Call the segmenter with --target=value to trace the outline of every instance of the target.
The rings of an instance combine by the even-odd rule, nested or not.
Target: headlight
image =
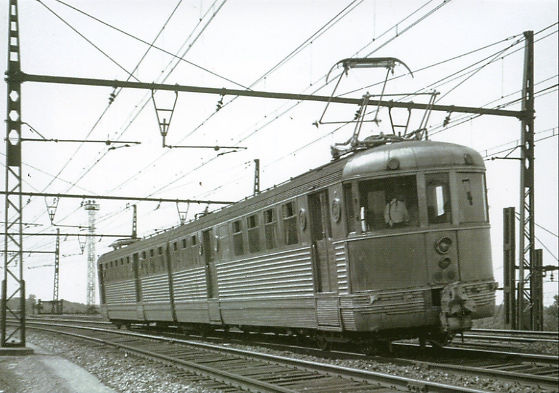
[[[439,239],[435,242],[435,248],[436,252],[442,255],[443,255],[449,252],[452,245],[452,240],[448,237],[444,237]]]

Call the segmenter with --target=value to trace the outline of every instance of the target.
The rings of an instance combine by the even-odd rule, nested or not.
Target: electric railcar
[[[359,151],[315,169],[255,196],[203,216],[189,223],[115,249],[101,256],[98,261],[101,306],[105,316],[117,326],[141,323],[164,326],[175,325],[187,330],[207,331],[234,327],[255,332],[282,332],[316,338],[319,344],[352,341],[371,346],[401,338],[415,338],[442,346],[456,334],[471,328],[473,319],[493,316],[497,284],[493,278],[484,162],[480,155],[469,147],[434,141],[401,141]],[[391,203],[399,203],[405,211],[391,212]]]

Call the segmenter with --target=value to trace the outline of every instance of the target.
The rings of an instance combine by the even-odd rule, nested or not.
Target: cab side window
[[[450,194],[449,177],[448,173],[437,173],[433,174],[427,174],[425,177],[428,214],[428,221],[429,225],[443,224],[452,222],[452,218]]]

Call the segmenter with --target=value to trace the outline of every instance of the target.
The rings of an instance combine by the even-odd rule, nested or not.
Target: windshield
[[[457,173],[457,181],[459,200],[460,223],[477,222],[484,222],[488,221],[484,174],[480,173]]]
[[[361,224],[361,230],[365,232],[369,231],[411,226],[419,226],[416,176],[401,176],[388,178],[363,181],[359,182],[359,201],[360,205],[359,216]]]

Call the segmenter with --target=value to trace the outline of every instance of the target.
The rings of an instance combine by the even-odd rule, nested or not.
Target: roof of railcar
[[[481,169],[485,168],[483,159],[479,153],[473,149],[465,146],[450,143],[433,141],[404,141],[380,146],[357,153],[350,157],[344,168],[342,179],[356,178],[381,172],[395,174],[399,171],[414,170],[454,166],[461,166],[476,167]]]

